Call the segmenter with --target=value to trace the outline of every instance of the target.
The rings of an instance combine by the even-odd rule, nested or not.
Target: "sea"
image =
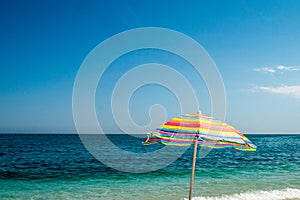
[[[0,199],[83,199],[87,200],[92,199],[115,200],[121,199],[132,200],[183,200],[188,198],[191,172],[193,148],[189,148],[177,159],[169,165],[155,171],[140,173],[130,173],[111,168],[94,157],[85,147],[77,134],[0,134]],[[193,194],[193,200],[285,200],[300,199],[300,134],[289,135],[285,134],[258,134],[254,135],[246,135],[257,147],[257,151],[253,152],[238,151],[234,149],[212,149],[206,156],[197,156]],[[126,151],[137,152],[152,152],[164,147],[160,144],[146,146],[142,145],[143,138],[122,134],[110,134],[105,136],[115,145]],[[165,159],[161,155],[159,159]],[[132,167],[142,167],[138,165]]]

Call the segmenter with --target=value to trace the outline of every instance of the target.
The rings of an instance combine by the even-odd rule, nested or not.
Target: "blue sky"
[[[0,1],[0,10],[1,41],[0,50],[1,59],[0,76],[0,132],[53,132],[66,133],[75,132],[72,114],[72,93],[74,81],[81,64],[91,50],[104,40],[122,31],[140,27],[162,27],[172,29],[183,33],[194,39],[204,47],[216,64],[224,81],[227,98],[227,114],[226,121],[245,133],[262,132],[292,133],[300,132],[300,71],[300,25],[300,1],[273,1],[162,1]],[[113,86],[120,76],[134,65],[150,62],[162,62],[172,66],[190,79],[199,99],[202,112],[210,113],[209,96],[201,77],[193,76],[193,71],[184,62],[167,53],[151,50],[136,52],[115,62],[107,71],[104,78],[104,84],[97,89],[97,99],[104,98],[96,104],[99,119],[107,130],[117,131],[109,106],[109,100]],[[147,124],[149,117],[146,113],[152,104],[159,103],[165,105],[168,119],[180,112],[173,95],[165,89],[151,84],[136,92],[130,102],[130,110],[133,118],[141,125]],[[119,70],[120,65],[126,66]]]

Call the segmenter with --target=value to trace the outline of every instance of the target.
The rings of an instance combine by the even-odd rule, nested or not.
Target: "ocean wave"
[[[212,197],[202,197],[204,196],[197,197],[193,197],[193,200],[242,200],[254,200],[252,199],[259,200],[300,200],[300,189],[287,188],[285,189],[280,190],[260,191],[252,191],[241,193],[229,195],[225,195],[216,197],[210,196]]]

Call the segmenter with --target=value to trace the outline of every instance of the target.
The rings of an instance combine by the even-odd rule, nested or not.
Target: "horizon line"
[[[80,135],[79,133],[75,132],[1,132],[0,130],[0,134],[41,134],[66,135]],[[241,134],[248,135],[269,135],[267,134],[274,135],[299,135],[300,133],[300,132],[291,132],[287,133],[281,132],[250,132],[248,133],[243,133]],[[133,135],[131,134],[139,135],[148,134],[145,132],[146,133],[133,132],[129,134],[128,133],[112,131],[110,132],[104,133],[104,135],[114,135],[112,134],[120,135],[122,134],[127,135]],[[100,134],[98,133],[87,133],[85,134],[93,135]]]

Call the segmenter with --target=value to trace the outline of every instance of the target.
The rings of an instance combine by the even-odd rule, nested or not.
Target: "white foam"
[[[193,197],[193,200],[255,200],[300,200],[300,189],[285,188],[287,189],[280,190],[260,191],[253,191],[242,193],[230,195],[226,195],[215,197],[206,197],[202,196],[198,197]]]

